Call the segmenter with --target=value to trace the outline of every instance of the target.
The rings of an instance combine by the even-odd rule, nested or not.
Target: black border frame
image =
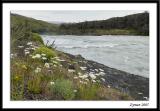
[[[159,72],[160,67],[159,64],[160,60],[159,59],[160,51],[159,46],[160,48],[159,39],[160,41],[159,37],[160,33],[159,28],[160,23],[159,21],[160,17],[159,12],[160,1],[158,0],[93,0],[95,1],[89,0],[2,0],[1,5],[1,23],[1,40],[1,63],[2,63],[6,62],[3,59],[3,3],[154,3],[158,6],[156,7],[157,9],[157,27],[156,25],[157,29],[157,65],[156,63],[157,67],[157,108],[149,108],[145,109],[141,108],[140,109],[135,108],[133,109],[142,110],[148,110],[148,109],[152,110],[152,109],[156,110],[160,110],[160,102],[159,104],[160,98],[159,94],[160,92],[160,84],[159,77],[160,79]],[[3,63],[1,66],[2,71],[1,69],[1,99],[3,96],[3,90],[2,92],[3,84]],[[116,109],[114,108],[95,108],[91,110],[98,110],[96,109],[104,110],[109,109],[107,110]],[[8,109],[6,108],[3,108],[3,100],[2,98],[0,102],[1,104],[1,110]],[[50,108],[48,109],[61,110],[67,109],[68,111],[68,108]],[[79,108],[73,109],[75,108],[69,108],[69,110],[86,109],[86,108]],[[120,109],[127,110],[132,108],[118,108]],[[34,108],[35,109],[41,110],[40,108]],[[26,110],[26,108],[22,108],[20,109]],[[45,109],[46,111],[47,108],[42,108],[42,110]],[[92,108],[87,108],[89,110]],[[32,108],[28,108],[28,109],[32,109]],[[8,108],[9,109],[11,109],[12,108]]]

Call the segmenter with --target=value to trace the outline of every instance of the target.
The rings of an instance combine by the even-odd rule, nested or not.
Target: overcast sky
[[[144,12],[144,10],[119,10],[115,11],[114,9],[114,11],[110,10],[94,11],[95,10],[90,11],[88,10],[84,11],[78,10],[80,11],[61,11],[63,10],[59,11],[40,11],[42,10],[34,11],[22,11],[18,10],[20,11],[11,11],[11,13],[14,13],[22,15],[29,17],[30,17],[40,20],[48,21],[65,22],[78,22],[87,21],[98,20],[102,20],[107,19],[113,17],[119,17],[131,14]]]

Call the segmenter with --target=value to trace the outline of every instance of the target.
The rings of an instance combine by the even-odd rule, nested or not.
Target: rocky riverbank
[[[89,60],[87,60],[80,55],[74,56],[70,54],[66,53],[64,54],[66,54],[80,65],[83,69],[85,73],[91,73],[95,74],[100,73],[104,73],[104,74],[103,78],[105,79],[103,83],[105,86],[115,88],[125,93],[127,93],[133,97],[136,99],[134,100],[148,100],[149,98],[149,78],[142,77],[137,75],[131,74],[124,71],[123,71],[108,67],[102,64]]]
[[[93,61],[87,60],[80,55],[76,55],[76,56],[59,51],[52,47],[43,44],[38,42],[31,41],[17,46],[12,50],[11,57],[11,99],[14,100],[148,100],[149,96],[149,79],[122,71],[108,67],[102,64]]]

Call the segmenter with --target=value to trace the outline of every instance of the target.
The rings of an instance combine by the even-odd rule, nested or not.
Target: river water
[[[65,35],[41,35],[46,44],[47,40],[51,43],[55,40],[55,44],[58,50],[69,53],[75,55],[81,54],[83,57],[89,60],[92,60],[110,67],[118,69],[124,71],[134,74],[149,78],[149,37],[147,36],[128,36],[120,35],[112,36],[114,35],[94,36],[85,36]]]

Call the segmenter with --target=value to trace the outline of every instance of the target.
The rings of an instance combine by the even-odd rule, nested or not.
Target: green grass
[[[97,93],[99,90],[100,86],[97,84],[90,84],[86,85],[79,85],[77,95],[77,99],[80,98],[82,100],[94,100],[98,99]]]
[[[57,98],[58,97],[59,99],[59,97],[63,99],[68,100],[73,99],[75,95],[73,91],[73,83],[71,81],[63,79],[57,79],[55,82],[55,84],[51,86],[52,91],[54,94],[54,96],[55,94]]]

